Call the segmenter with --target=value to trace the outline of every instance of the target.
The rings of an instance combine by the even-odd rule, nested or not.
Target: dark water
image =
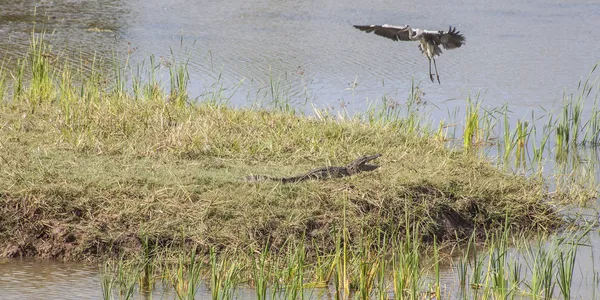
[[[438,117],[463,104],[466,97],[481,92],[486,105],[497,106],[507,103],[515,117],[523,117],[530,110],[551,110],[561,104],[563,91],[574,91],[580,78],[585,77],[599,60],[597,30],[600,26],[600,2],[592,0],[556,1],[535,0],[491,2],[478,0],[450,1],[301,1],[263,0],[199,1],[117,0],[12,1],[0,4],[0,60],[8,62],[21,56],[27,50],[34,25],[37,33],[44,27],[55,49],[66,49],[74,63],[97,56],[128,60],[133,65],[144,62],[147,66],[149,56],[154,54],[159,62],[169,60],[174,56],[181,61],[189,59],[190,95],[196,98],[218,80],[229,89],[243,80],[231,103],[238,106],[270,95],[265,90],[275,81],[294,103],[309,101],[318,107],[344,107],[351,112],[362,111],[385,96],[400,102],[405,100],[413,80],[420,83],[424,100],[439,107]],[[0,299],[96,299],[102,296],[97,268],[76,264],[11,260],[0,262]],[[355,30],[351,24],[380,24],[384,23],[404,25],[435,30],[447,29],[448,25],[456,26],[467,38],[466,45],[459,49],[444,52],[437,61],[442,84],[429,82],[426,58],[420,54],[416,43],[393,41]],[[591,278],[596,271],[590,271],[591,254],[578,255],[578,278]],[[591,291],[580,284],[581,295],[592,295]],[[600,243],[595,237],[592,248],[581,250],[599,249]],[[159,74],[168,74],[166,67],[160,65]],[[447,278],[455,278],[450,270]]]

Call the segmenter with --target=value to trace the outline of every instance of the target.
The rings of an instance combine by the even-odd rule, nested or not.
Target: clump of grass
[[[319,241],[318,247],[329,253],[336,250],[336,238],[330,234],[334,228],[345,228],[347,243],[355,243],[360,236],[384,232],[389,236],[402,236],[406,230],[404,216],[420,229],[418,240],[448,242],[469,238],[474,228],[493,229],[504,222],[505,215],[514,229],[546,230],[559,224],[559,217],[546,201],[548,194],[541,181],[504,173],[482,158],[451,150],[419,128],[416,108],[409,110],[409,122],[384,112],[385,122],[366,122],[360,116],[343,120],[316,119],[291,112],[281,102],[285,97],[275,84],[271,87],[278,109],[233,109],[209,100],[185,104],[185,65],[171,69],[175,77],[170,92],[163,91],[154,73],[161,65],[151,58],[149,75],[141,77],[139,73],[129,80],[106,77],[122,71],[106,72],[92,62],[91,69],[70,71],[70,64],[65,64],[59,72],[54,72],[45,60],[50,50],[35,38],[30,56],[24,57],[21,66],[38,66],[20,69],[13,81],[12,101],[1,101],[0,116],[5,122],[0,130],[0,156],[2,204],[0,214],[5,230],[0,233],[3,256],[34,256],[79,259],[91,259],[109,255],[135,255],[146,241],[161,250],[168,246],[196,247],[204,255],[213,249],[261,250],[268,242],[272,250],[278,250],[291,241],[303,241],[309,251],[314,251],[312,241]],[[348,178],[283,185],[273,182],[247,184],[242,178],[254,172],[280,176],[303,173],[315,167],[346,164],[360,155],[382,153],[379,170]],[[410,96],[417,106],[419,93],[416,86]],[[122,86],[124,82],[132,82],[131,92]],[[111,81],[117,92],[102,85]],[[473,136],[480,130],[473,124]],[[22,78],[36,78],[27,83]]]
[[[235,292],[236,280],[239,267],[238,263],[234,260],[230,260],[229,255],[217,261],[217,253],[212,250],[210,254],[211,264],[210,289],[212,298],[213,300],[224,299],[230,299],[234,298]],[[188,299],[194,299],[195,292],[193,293],[188,290],[186,294]]]
[[[421,287],[423,278],[421,276],[421,251],[420,247],[421,243],[415,239],[417,235],[407,234],[399,248],[397,253],[393,256],[392,265],[394,299],[418,299],[421,292]]]
[[[115,299],[115,294],[118,295],[117,299],[133,299],[138,292],[142,289],[138,289],[138,284],[142,268],[141,268],[138,260],[125,260],[120,258],[118,259],[111,259],[106,261],[102,264],[101,285],[104,300]]]
[[[466,109],[467,108],[465,124],[463,140],[464,148],[470,151],[476,144],[480,142],[480,138],[481,132],[479,124],[480,120],[480,103],[478,95],[474,103],[470,96],[467,101]]]
[[[448,251],[439,248],[436,242],[430,247],[416,239],[419,235],[415,228],[405,233],[405,238],[393,238],[391,243],[382,243],[381,237],[364,237],[361,244],[348,244],[341,233],[336,235],[338,239],[338,252],[334,254],[327,269],[334,269],[333,276],[323,282],[314,282],[310,279],[316,277],[322,265],[308,263],[307,258],[308,250],[301,242],[288,244],[283,256],[266,248],[253,255],[247,262],[234,252],[224,252],[218,255],[214,252],[198,257],[194,252],[171,263],[168,256],[158,258],[162,263],[154,269],[155,275],[164,277],[162,290],[144,290],[139,279],[145,272],[142,261],[136,262],[121,260],[104,264],[103,289],[106,299],[111,299],[114,294],[118,294],[123,298],[130,298],[137,293],[152,293],[156,297],[168,298],[172,295],[179,299],[193,299],[202,281],[206,282],[213,299],[230,299],[247,291],[249,286],[259,299],[302,299],[327,295],[335,299],[388,299],[393,295],[394,299],[459,299],[477,299],[486,298],[518,299],[525,296],[534,299],[552,299],[558,292],[562,299],[570,299],[576,255],[579,246],[586,245],[581,241],[588,235],[595,224],[583,230],[547,239],[542,237],[531,243],[531,237],[526,235],[512,235],[507,231],[497,234],[485,235],[485,241],[476,245],[477,233],[472,235],[465,253],[461,258],[463,268],[449,268],[441,258]],[[458,287],[448,289],[440,279],[442,271],[447,277],[459,278]],[[592,279],[590,288],[597,287],[595,275]],[[472,279],[470,289],[466,287],[467,277]],[[244,285],[244,278],[251,279]]]
[[[436,279],[430,291],[440,298],[438,246],[484,237],[475,233],[499,230],[548,230],[560,224],[560,217],[547,202],[548,192],[541,181],[499,171],[489,161],[462,151],[449,150],[443,142],[431,136],[418,116],[418,89],[412,90],[407,120],[388,109],[342,120],[300,116],[286,105],[284,89],[273,83],[271,89],[276,109],[232,109],[221,103],[222,91],[217,85],[209,98],[192,103],[184,91],[187,81],[184,65],[170,69],[174,78],[167,93],[153,75],[159,65],[152,57],[149,76],[135,75],[130,91],[122,85],[127,81],[117,72],[71,70],[68,63],[57,73],[45,67],[19,68],[13,80],[12,100],[0,102],[0,118],[6,122],[0,127],[0,187],[2,228],[0,242],[3,256],[33,256],[70,259],[139,258],[112,266],[117,280],[103,279],[104,296],[110,298],[117,288],[126,299],[138,291],[153,290],[158,272],[157,253],[172,252],[178,257],[175,274],[168,277],[179,298],[193,298],[197,291],[203,268],[210,268],[206,277],[214,300],[234,297],[243,271],[251,266],[257,297],[267,298],[267,283],[283,280],[270,294],[292,299],[304,296],[307,279],[315,277],[322,286],[334,282],[336,298],[347,298],[355,292],[364,299],[377,295],[383,299],[391,290],[397,298],[418,298],[424,294],[421,249],[435,240]],[[302,173],[319,166],[343,165],[361,155],[382,153],[379,170],[345,178],[285,185],[274,182],[251,184],[242,180],[246,175],[260,173],[278,177]],[[510,296],[504,270],[495,272],[494,285],[484,287],[483,293]],[[471,145],[479,142],[479,123],[470,123]],[[491,277],[480,269],[470,277],[476,285]],[[263,250],[264,256],[247,265],[241,258]],[[104,74],[116,74],[116,91],[102,87],[112,79]],[[495,251],[490,254],[499,269],[505,266]],[[307,270],[316,260],[319,271]],[[377,243],[365,242],[365,237],[376,237]],[[25,57],[21,66],[32,65]],[[391,266],[383,261],[391,256]],[[27,83],[23,78],[38,78]]]
[[[455,230],[464,238],[476,226],[492,228],[508,214],[517,227],[554,226],[558,218],[544,202],[545,190],[540,183],[500,172],[489,163],[445,148],[436,142],[398,132],[385,126],[375,128],[353,121],[343,123],[323,122],[265,111],[239,111],[221,107],[199,105],[180,108],[167,103],[112,100],[89,107],[87,123],[77,122],[68,126],[61,122],[62,109],[53,105],[41,106],[35,115],[26,114],[24,118],[20,104],[2,108],[3,119],[10,122],[0,133],[5,142],[1,155],[5,157],[10,153],[14,159],[1,162],[4,199],[2,218],[9,227],[19,231],[20,235],[6,234],[2,240],[9,256],[30,255],[79,258],[102,255],[112,248],[135,252],[141,243],[142,233],[147,234],[160,245],[180,240],[180,233],[198,245],[222,245],[233,248],[245,245],[259,249],[269,240],[278,248],[290,236],[301,239],[304,234],[330,245],[335,244],[328,231],[341,225],[343,205],[347,205],[350,237],[354,237],[364,230],[398,231],[399,217],[405,213],[415,216],[413,221],[424,226],[423,238],[453,239]],[[268,182],[256,185],[245,183],[242,178],[251,173],[286,175],[297,174],[322,165],[343,165],[360,155],[383,151],[380,171],[339,180],[283,185]],[[40,227],[54,244],[55,249],[36,250]],[[53,229],[40,225],[54,223]]]
[[[533,299],[551,299],[553,295],[555,283],[553,279],[554,261],[553,257],[549,254],[549,250],[544,247],[539,241],[535,248],[531,246],[527,247],[528,253],[528,260],[530,263],[531,275],[531,279],[528,285],[529,293]]]
[[[140,68],[127,89],[123,71],[103,72],[92,59],[91,70],[76,70],[66,63],[59,72],[51,68],[49,49],[34,38],[31,53],[22,58],[9,84],[0,69],[1,97],[12,87],[12,100],[0,99],[0,141],[0,208],[2,256],[33,256],[72,259],[139,258],[106,265],[102,285],[104,298],[112,298],[115,288],[127,300],[137,291],[152,291],[161,269],[157,253],[176,252],[175,272],[165,272],[180,299],[195,297],[202,277],[209,283],[213,299],[234,298],[241,277],[252,278],[258,299],[267,298],[268,283],[274,284],[270,296],[294,299],[305,296],[306,281],[315,278],[315,288],[333,283],[336,298],[384,298],[393,293],[397,299],[417,299],[428,291],[441,299],[439,246],[469,240],[472,245],[502,230],[501,241],[487,245],[490,250],[474,257],[469,277],[466,254],[460,273],[462,293],[467,298],[466,284],[470,279],[475,297],[515,298],[523,279],[518,265],[506,262],[508,235],[511,230],[550,230],[562,221],[548,201],[549,194],[542,181],[499,171],[488,161],[470,154],[469,149],[490,139],[491,114],[480,115],[479,101],[469,103],[464,138],[464,151],[447,149],[440,125],[436,139],[422,118],[420,89],[414,84],[402,115],[388,103],[380,109],[371,108],[365,115],[341,119],[304,117],[292,110],[286,88],[275,79],[270,82],[271,108],[233,109],[226,106],[228,99],[220,83],[196,102],[189,102],[187,64],[170,65],[170,91],[164,91],[154,74],[161,65],[151,58],[149,76],[142,76]],[[254,172],[284,177],[324,165],[343,165],[359,155],[382,153],[380,170],[348,178],[284,185],[274,182],[251,184],[241,178]],[[576,248],[535,262],[529,293],[551,297],[557,284],[563,297],[569,298]],[[513,135],[506,127],[505,141],[512,137],[508,148],[522,164],[532,129],[526,121],[518,123]],[[422,250],[433,241],[435,279],[430,288],[424,289]],[[580,107],[566,110],[564,143],[576,144],[571,131],[581,128]],[[584,140],[593,142],[595,124],[590,123]],[[260,259],[243,260],[258,251]],[[103,86],[111,81],[115,90]]]

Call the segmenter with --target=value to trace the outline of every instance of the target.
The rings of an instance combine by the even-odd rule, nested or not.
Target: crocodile
[[[345,166],[334,166],[318,168],[311,170],[308,172],[297,176],[287,177],[273,177],[262,175],[250,175],[245,177],[245,181],[250,182],[274,181],[284,183],[295,183],[310,180],[323,180],[333,178],[340,178],[354,175],[364,171],[372,171],[380,167],[377,165],[366,164],[371,161],[381,156],[381,154],[374,154],[376,155],[363,156],[356,159]]]

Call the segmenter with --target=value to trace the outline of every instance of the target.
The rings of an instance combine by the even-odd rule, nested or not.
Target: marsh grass
[[[4,256],[36,256],[73,259],[96,258],[116,252],[127,255],[138,254],[146,239],[160,249],[174,245],[196,247],[204,254],[213,248],[262,250],[268,240],[272,249],[279,249],[290,240],[315,240],[323,250],[334,251],[336,242],[331,233],[334,228],[345,228],[348,241],[358,241],[359,236],[386,232],[388,236],[403,235],[404,214],[415,216],[409,220],[422,228],[420,239],[443,242],[468,238],[473,227],[494,228],[508,214],[516,227],[536,229],[554,227],[560,222],[558,216],[544,200],[548,196],[541,182],[497,170],[490,162],[463,152],[448,150],[443,143],[430,138],[418,129],[419,122],[391,118],[370,124],[359,117],[345,120],[317,119],[279,110],[233,109],[210,101],[185,104],[168,100],[175,95],[183,95],[181,91],[164,92],[154,73],[160,65],[152,57],[148,76],[133,76],[131,92],[104,88],[102,84],[116,79],[104,76],[115,73],[93,68],[85,72],[65,63],[59,72],[46,66],[47,48],[36,38],[32,47],[33,60],[23,60],[24,71],[37,73],[27,77],[38,78],[20,86],[21,78],[14,78],[12,87],[23,90],[11,101],[2,101],[0,112],[4,124],[0,132],[1,146],[2,220],[20,234],[3,233]],[[270,182],[249,185],[242,179],[249,174],[284,176],[303,173],[315,167],[346,164],[360,155],[382,153],[380,170],[343,179],[287,185]],[[174,89],[182,88],[186,75],[178,75]],[[185,64],[177,67],[175,74],[185,74]],[[416,118],[417,109],[409,108],[408,114]],[[114,85],[119,86],[124,80],[119,77]],[[314,245],[307,241],[306,247],[311,250]]]
[[[320,265],[308,263],[305,256],[310,252],[300,244],[290,244],[285,257],[277,255],[266,249],[255,255],[254,267],[244,268],[245,263],[233,260],[240,258],[234,253],[211,253],[204,257],[197,257],[192,253],[189,259],[180,259],[179,263],[162,265],[155,269],[158,276],[189,269],[188,286],[183,288],[174,286],[183,281],[163,281],[162,295],[155,292],[154,296],[170,298],[169,290],[175,290],[176,299],[192,299],[195,294],[187,288],[199,287],[201,281],[210,283],[209,290],[213,299],[237,299],[243,290],[253,290],[257,299],[345,299],[558,299],[571,299],[576,260],[579,247],[588,246],[586,240],[595,224],[581,231],[570,232],[548,238],[538,238],[532,241],[529,235],[490,234],[478,247],[473,243],[457,256],[438,247],[436,242],[431,248],[415,239],[417,232],[407,232],[408,238],[396,239],[390,244],[380,244],[376,253],[388,253],[389,255],[375,255],[361,246],[351,245],[344,247],[342,238],[338,239],[340,252],[345,248],[347,258],[344,262],[344,254],[336,256],[334,262],[337,276],[320,283]],[[103,273],[104,290],[112,287],[120,299],[129,299],[138,289],[136,284],[144,269],[122,259],[115,263],[105,262],[105,270],[114,270],[114,273]],[[450,255],[450,262],[454,256],[460,258],[458,266],[468,266],[465,268],[448,268],[447,262],[439,258]],[[466,283],[468,278],[472,279],[470,286],[439,279],[442,268],[446,276]],[[592,276],[580,284],[590,284],[591,289],[597,288],[596,277]],[[363,240],[368,244],[377,244],[377,240]],[[240,278],[253,278],[248,283]],[[471,241],[476,241],[476,234],[472,234]]]
[[[479,138],[481,134],[479,125],[480,123],[480,103],[477,98],[474,103],[469,96],[466,107],[467,108],[465,126],[463,140],[464,144],[464,148],[469,150],[473,148],[474,145],[480,142]]]

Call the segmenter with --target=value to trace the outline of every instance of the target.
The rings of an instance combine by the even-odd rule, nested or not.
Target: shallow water
[[[600,232],[596,229],[581,240],[581,244],[577,248],[576,259],[574,265],[574,270],[571,285],[571,291],[572,299],[600,299],[600,264],[598,260],[598,256],[600,244]],[[531,284],[533,263],[534,259],[522,246],[518,248],[512,248],[507,251],[506,257],[507,267],[506,272],[512,272],[508,270],[511,263],[516,263],[519,267],[521,280],[520,291],[527,292],[529,291],[527,284]],[[441,271],[440,278],[441,286],[446,287],[446,293],[451,297],[448,299],[460,299],[460,289],[458,263],[458,257],[453,263],[451,267]],[[558,261],[555,257],[554,264],[555,271],[553,281],[555,285],[552,299],[564,299],[558,285]],[[547,251],[552,251],[552,242],[556,242],[558,238],[569,238],[574,236],[557,235],[552,237],[541,244]],[[516,293],[515,299],[531,299],[530,295],[520,293]],[[472,282],[473,272],[470,264],[467,279],[468,284]],[[536,250],[539,244],[536,241],[532,241],[530,245]],[[479,255],[488,255],[487,250],[483,249]],[[488,260],[485,259],[484,271],[487,267]],[[470,290],[468,294],[472,296],[474,291]],[[482,291],[479,291],[479,298],[482,298]],[[492,282],[488,282],[487,286],[493,286]]]
[[[0,261],[0,299],[97,299],[102,297],[102,293],[100,283],[100,278],[97,267],[87,266],[81,263],[67,263],[54,261],[34,260],[5,259]]]
[[[15,1],[2,5],[0,16],[0,32],[9,36],[9,42],[0,45],[2,58],[19,56],[26,49],[34,19],[39,29],[44,23],[49,32],[54,32],[55,44],[63,45],[67,41],[74,54],[90,59],[96,51],[103,56],[112,56],[113,49],[122,59],[130,52],[132,62],[146,61],[152,53],[159,59],[168,59],[172,52],[182,60],[189,58],[192,97],[198,96],[220,76],[227,88],[245,78],[243,88],[232,98],[235,105],[254,99],[257,90],[268,85],[272,79],[288,83],[295,102],[300,103],[308,99],[322,106],[345,107],[352,112],[366,109],[368,103],[386,95],[397,101],[405,100],[412,80],[422,81],[421,87],[425,93],[424,100],[443,107],[458,105],[448,100],[461,100],[482,90],[486,103],[500,104],[507,103],[514,112],[539,106],[549,109],[561,101],[563,90],[574,90],[579,79],[586,76],[599,59],[595,49],[600,49],[600,41],[594,38],[594,29],[600,27],[600,3],[593,0],[553,1],[536,0],[503,2],[497,4],[476,0],[438,2],[429,0],[421,1],[333,1],[326,3],[319,1],[213,1],[103,0],[99,1],[37,1],[37,17],[30,1]],[[396,24],[436,30],[446,29],[450,25],[455,26],[467,37],[466,45],[458,49],[446,51],[437,60],[442,84],[429,82],[427,59],[420,53],[415,42],[396,42],[354,29],[350,24],[383,24]],[[358,84],[353,91],[348,89],[356,78]]]
[[[37,300],[55,300],[103,299],[103,295],[100,270],[97,266],[80,263],[76,263],[31,259],[5,259],[0,261],[0,300]],[[132,299],[177,299],[176,294],[171,290],[163,290],[159,284],[152,294],[136,294]],[[211,299],[210,292],[205,285],[201,285],[195,299]],[[113,293],[114,299],[120,299],[119,290],[115,289]],[[245,291],[241,291],[243,296]]]
[[[9,259],[0,261],[0,299],[98,299],[102,299],[101,275],[98,267],[77,263],[67,263],[54,261]],[[598,299],[600,295],[600,265],[597,258],[600,247],[599,231],[595,230],[591,232],[578,248],[571,290],[576,299]],[[457,265],[453,265],[441,270],[440,281],[444,295],[451,299],[459,299],[459,286]],[[526,264],[531,263],[533,259],[522,256],[525,252],[519,252],[513,249],[509,251],[507,262],[518,262],[521,266],[521,278],[526,278],[525,282],[529,282],[531,277],[531,267]],[[151,294],[136,294],[133,299],[177,299],[176,295],[172,289],[163,289],[158,282],[157,287]],[[332,294],[328,290],[321,289],[317,290],[305,290],[305,299],[334,299]],[[255,299],[254,291],[247,287],[243,286],[237,289],[236,299]],[[207,284],[201,284],[195,299],[210,299],[211,295]],[[554,295],[560,299],[560,291],[556,285]],[[119,291],[115,290],[113,294],[117,300]],[[527,290],[526,286],[522,283],[521,290]]]

